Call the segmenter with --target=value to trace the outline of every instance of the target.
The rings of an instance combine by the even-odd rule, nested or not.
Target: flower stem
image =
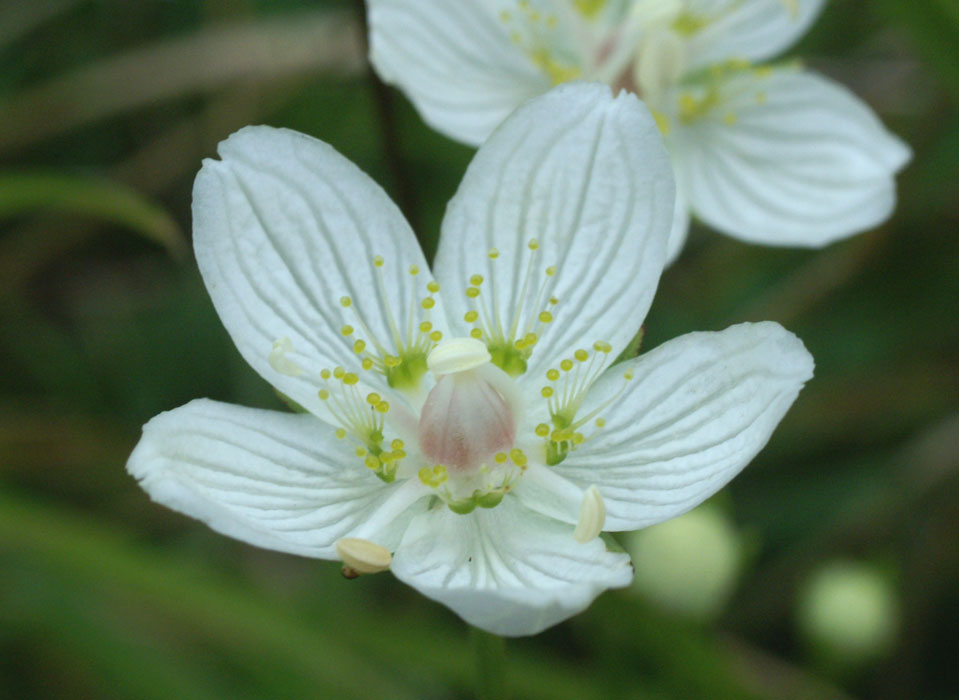
[[[476,661],[476,694],[478,700],[506,700],[505,641],[502,637],[486,632],[475,627],[470,627],[471,639]]]

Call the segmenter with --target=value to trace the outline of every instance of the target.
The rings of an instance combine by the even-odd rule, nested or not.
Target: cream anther
[[[491,356],[485,344],[474,338],[464,337],[466,338],[453,338],[439,343],[427,356],[427,366],[434,375],[452,374],[469,370],[490,362]]]
[[[596,537],[603,531],[606,515],[605,505],[601,494],[596,486],[590,486],[585,492],[580,508],[579,521],[573,535],[574,539],[582,544],[588,542]]]
[[[286,376],[297,377],[301,375],[303,371],[301,367],[293,360],[286,355],[293,351],[292,341],[286,336],[275,341],[268,358],[269,363],[272,369],[278,373]]]
[[[657,98],[679,81],[686,69],[685,47],[682,39],[674,32],[668,29],[658,29],[650,32],[641,44],[636,58],[635,75],[641,94],[648,98]]]
[[[390,567],[392,560],[391,554],[387,549],[368,540],[356,538],[342,538],[336,542],[335,547],[337,554],[347,567],[357,574],[370,574],[382,572]]]

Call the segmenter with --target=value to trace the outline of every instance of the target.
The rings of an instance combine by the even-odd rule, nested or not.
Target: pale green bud
[[[798,609],[798,620],[802,633],[817,651],[844,665],[857,664],[879,656],[889,650],[894,641],[898,625],[898,601],[887,578],[872,565],[842,560],[827,563],[814,572],[801,591]]]
[[[635,567],[634,589],[655,605],[696,618],[707,618],[718,613],[732,592],[741,567],[742,554],[739,538],[730,520],[716,507],[707,505],[676,518],[631,534],[625,543]]]

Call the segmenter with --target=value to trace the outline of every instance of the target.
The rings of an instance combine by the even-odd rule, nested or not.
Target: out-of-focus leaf
[[[290,75],[321,71],[338,76],[358,74],[365,62],[356,24],[343,14],[315,11],[245,24],[209,28],[192,35],[162,42],[92,64],[8,99],[0,107],[0,151],[18,149],[37,141],[102,118],[166,99],[178,98],[241,81],[246,84],[274,80]]]
[[[950,90],[954,102],[959,103],[959,8],[954,0],[911,0],[907,3],[900,0],[878,0],[877,5],[892,24],[900,26],[911,35],[915,48],[926,61],[935,68],[946,87]]]
[[[134,548],[119,535],[117,526],[105,526],[83,517],[70,515],[54,508],[13,497],[5,487],[0,496],[0,553],[21,557],[27,554],[67,578],[123,599],[136,601],[136,606],[162,616],[237,654],[275,664],[311,683],[318,697],[354,698],[358,700],[418,700],[418,695],[400,681],[383,673],[372,659],[365,658],[336,640],[336,630],[320,630],[281,606],[274,605],[206,571]]]
[[[20,38],[45,22],[81,4],[84,0],[30,0],[26,2],[6,2],[0,5],[0,48]]]
[[[167,212],[134,190],[115,182],[98,178],[51,173],[0,173],[0,217],[44,211],[66,212],[101,218],[129,228],[162,245],[177,257],[182,257],[186,250],[185,242],[177,224]]]

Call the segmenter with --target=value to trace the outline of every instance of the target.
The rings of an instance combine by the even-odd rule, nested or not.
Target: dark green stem
[[[476,661],[476,695],[478,700],[506,700],[505,639],[471,626],[471,639]]]

